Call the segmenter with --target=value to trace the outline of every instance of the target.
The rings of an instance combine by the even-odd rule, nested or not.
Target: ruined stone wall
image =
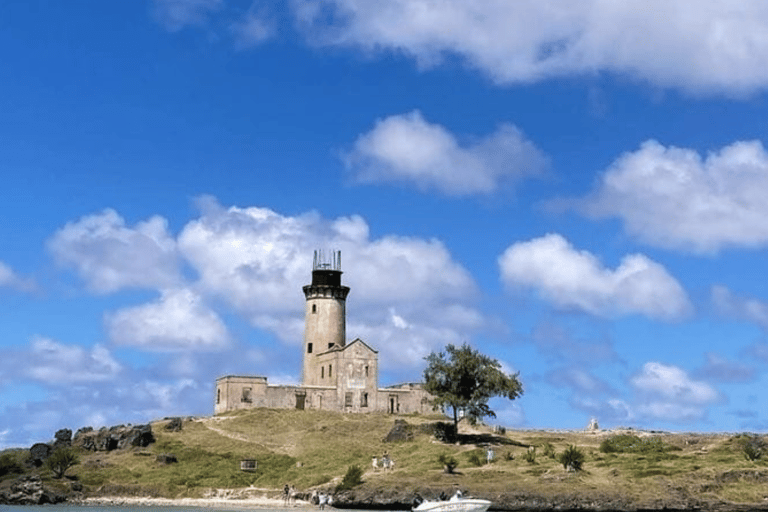
[[[228,376],[217,379],[217,401],[213,413],[220,414],[228,411],[257,408],[300,409],[317,409],[357,413],[376,412],[385,412],[398,414],[422,413],[426,414],[432,411],[428,402],[429,396],[420,384],[405,384],[384,388],[376,388],[375,376],[369,368],[369,379],[363,379],[365,363],[371,364],[371,360],[350,358],[337,360],[352,365],[352,371],[347,375],[343,369],[339,386],[268,386],[266,377]],[[350,368],[339,362],[342,368]]]
[[[418,383],[407,383],[394,386],[382,388],[378,388],[378,397],[377,410],[384,412],[395,414],[410,414],[414,413],[427,414],[432,412],[432,407],[430,403],[431,395],[424,390],[422,384]]]
[[[253,405],[263,402],[266,394],[267,384],[267,378],[258,376],[225,376],[216,380],[216,393],[214,413],[219,414],[228,411],[250,408],[259,405]]]

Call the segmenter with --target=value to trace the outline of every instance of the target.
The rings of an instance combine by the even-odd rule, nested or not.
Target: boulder
[[[393,427],[384,439],[384,442],[398,442],[409,441],[413,439],[413,428],[404,420],[400,419],[396,419]]]
[[[109,451],[134,447],[145,447],[155,441],[150,424],[133,426],[127,425],[121,425],[108,428],[104,427],[97,431],[90,429],[81,429],[76,433],[73,444],[87,450],[96,451]]]
[[[4,492],[0,492],[0,504],[15,505],[34,505],[53,504],[60,503],[66,500],[65,496],[49,489],[44,488],[41,477],[32,475],[26,475],[19,478],[12,483],[9,490]]]
[[[165,430],[174,432],[178,432],[182,430],[183,423],[182,418],[178,417],[170,418],[170,421],[164,426]]]
[[[53,446],[54,449],[61,447],[70,447],[72,443],[72,430],[64,428],[66,429],[61,429],[55,433],[55,438]]]
[[[167,464],[177,463],[178,461],[175,455],[167,453],[163,453],[158,455],[157,454],[156,460],[158,463]]]
[[[45,443],[36,443],[29,449],[30,455],[30,460],[33,465],[38,467],[42,465],[47,458],[51,455],[52,451],[51,446]]]

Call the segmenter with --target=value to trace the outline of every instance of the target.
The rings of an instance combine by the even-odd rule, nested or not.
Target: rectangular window
[[[368,393],[365,393],[365,392],[361,394],[361,401],[360,406],[363,407],[368,407]]]
[[[325,366],[321,367],[321,379],[325,378],[324,377],[324,367]]]
[[[241,401],[247,403],[251,403],[252,401],[252,397],[251,393],[252,389],[250,388],[243,388],[242,392]]]
[[[307,353],[309,353],[311,354],[313,350],[313,345],[311,342],[307,344]]]
[[[345,405],[346,407],[350,407],[352,406],[353,398],[353,393],[351,392],[346,392],[345,395]]]
[[[316,313],[317,309],[316,311],[316,304],[313,304],[312,307],[312,313]]]
[[[332,365],[329,364],[329,370],[328,375],[330,379],[332,376]]]
[[[367,364],[364,368],[365,373],[365,377],[368,377],[369,375],[369,367]]]

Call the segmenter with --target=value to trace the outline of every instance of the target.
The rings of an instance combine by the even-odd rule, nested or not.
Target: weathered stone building
[[[380,388],[378,384],[378,353],[360,338],[346,343],[346,297],[351,289],[341,284],[340,252],[334,252],[327,262],[315,251],[311,284],[303,287],[306,300],[302,376],[301,386],[269,385],[265,376],[224,376],[216,380],[216,400],[214,410],[216,414],[238,409],[263,407],[276,408],[319,409],[352,412],[426,413],[431,411],[429,395],[419,383],[409,383]]]

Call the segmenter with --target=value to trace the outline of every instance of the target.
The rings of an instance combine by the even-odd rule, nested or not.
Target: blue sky
[[[303,306],[301,286],[309,282],[314,249],[342,250],[345,285],[349,285],[347,333],[380,350],[380,385],[420,380],[426,354],[465,341],[520,374],[526,393],[516,401],[494,401],[495,423],[522,428],[583,428],[593,416],[601,425],[692,431],[765,431],[768,427],[768,287],[765,251],[768,244],[768,103],[768,8],[754,1],[584,1],[291,0],[286,2],[191,0],[43,2],[33,0],[0,6],[0,141],[0,169],[4,191],[0,211],[0,448],[51,439],[56,430],[213,413],[213,380],[224,374],[266,375],[273,384],[299,381]]]

